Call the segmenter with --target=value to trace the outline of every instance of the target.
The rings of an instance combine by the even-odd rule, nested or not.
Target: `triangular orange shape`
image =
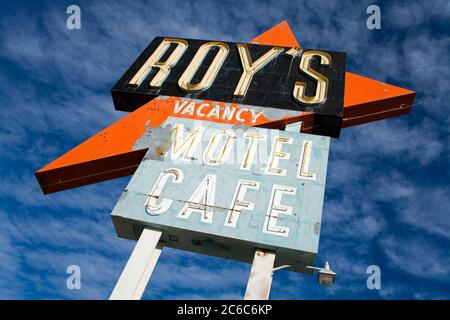
[[[285,20],[265,32],[259,36],[250,41],[250,43],[255,43],[263,45],[281,46],[288,47],[300,47],[295,37],[286,20]]]
[[[159,126],[172,112],[174,103],[178,98],[172,97],[161,99],[156,98],[100,132],[36,172],[36,176],[44,193],[50,193],[133,174],[148,149],[139,141],[146,131],[147,126]],[[408,113],[411,109],[415,94],[414,92],[347,72],[345,87],[343,128]],[[285,46],[299,46],[287,22],[284,21],[251,41],[262,44]],[[303,121],[306,133],[313,124],[313,113],[301,113],[297,116],[286,117],[276,123],[267,119],[263,120],[255,125],[281,127],[287,123],[299,121]]]

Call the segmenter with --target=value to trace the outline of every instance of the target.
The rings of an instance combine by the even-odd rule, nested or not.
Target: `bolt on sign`
[[[199,100],[207,100],[266,108],[306,112],[313,112],[315,116],[315,126],[312,133],[335,137],[339,136],[342,125],[346,53],[340,52],[303,49],[296,47],[287,47],[175,38],[156,37],[121,78],[112,90],[113,101],[118,110],[133,111],[158,96],[166,96],[187,97]]]
[[[149,149],[112,212],[112,217],[117,233],[121,237],[137,240],[144,227],[162,231],[161,241],[170,247],[252,263],[255,248],[263,248],[277,252],[277,264],[291,264],[293,271],[309,273],[304,267],[315,263],[319,240],[330,137],[269,129],[170,117],[161,127],[151,128],[147,134],[150,142]]]

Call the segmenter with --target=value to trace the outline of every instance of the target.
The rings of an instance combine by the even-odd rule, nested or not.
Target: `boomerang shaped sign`
[[[163,38],[156,38],[119,81],[112,91],[116,109],[133,111],[128,115],[92,137],[36,172],[36,176],[42,189],[45,194],[124,176],[134,173],[150,145],[144,138],[150,127],[158,127],[170,116],[234,124],[283,129],[286,125],[302,121],[301,132],[338,136],[340,129],[408,113],[412,108],[415,92],[345,72],[345,89],[340,74],[344,64],[341,54],[320,50],[323,54],[313,54],[310,59],[300,47],[285,21],[251,41],[260,46],[221,42],[212,46],[209,41],[178,39],[187,42],[184,54],[166,64],[169,59],[180,46],[170,44],[164,51]],[[259,60],[275,47],[282,47],[278,55],[256,71]],[[342,63],[326,65],[328,57]],[[163,65],[163,68],[145,68],[146,64]],[[172,72],[164,73],[164,66],[172,65]],[[161,45],[161,50],[150,59]],[[150,86],[154,81],[161,86]],[[223,50],[228,47],[226,56]]]

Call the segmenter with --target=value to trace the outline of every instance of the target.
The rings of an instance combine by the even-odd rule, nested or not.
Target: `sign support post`
[[[245,294],[244,300],[268,300],[272,281],[272,277],[273,269],[275,258],[275,253],[268,251],[260,249],[256,249],[248,282]]]
[[[162,232],[167,235],[167,243],[170,247],[248,262],[253,261],[244,299],[268,300],[274,271],[289,267],[292,272],[305,272],[305,268],[319,271],[319,283],[326,285],[334,283],[336,275],[327,264],[322,268],[308,267],[315,263],[320,235],[330,137],[339,137],[341,128],[408,113],[416,93],[345,72],[346,53],[300,48],[287,23],[283,22],[254,40],[253,44],[156,37],[111,90],[115,109],[133,113],[109,127],[35,173],[45,194],[135,173],[111,214],[118,237],[137,239],[136,228],[144,229],[111,295],[110,300],[137,300],[141,298],[163,249]],[[202,80],[192,83],[200,66],[208,68]],[[251,56],[258,57],[252,74],[241,69],[253,65]],[[215,59],[205,67],[205,57],[212,49]],[[150,79],[146,79],[153,66],[161,69]],[[281,267],[273,268],[276,255]],[[226,220],[219,212],[214,219],[214,211],[227,213]],[[167,50],[171,51],[167,59],[160,61]],[[344,106],[344,87],[348,89],[346,97]],[[238,154],[243,161],[233,161]],[[178,72],[169,72],[176,65]],[[273,83],[284,84],[274,88]],[[242,210],[248,211],[239,218]]]
[[[110,297],[110,300],[140,300],[155,267],[163,247],[163,243],[160,240],[162,232],[148,229],[144,229],[113,291]]]

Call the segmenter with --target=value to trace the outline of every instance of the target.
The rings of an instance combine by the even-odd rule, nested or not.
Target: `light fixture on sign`
[[[318,273],[317,281],[322,285],[325,286],[330,286],[335,283],[336,277],[336,273],[330,269],[330,266],[328,261],[326,261],[323,268],[320,268],[311,266],[307,266],[304,268],[309,269],[319,272]],[[272,273],[279,270],[291,268],[291,265],[283,265],[275,268],[273,268]]]
[[[326,286],[330,286],[335,283],[336,277],[336,273],[330,269],[330,265],[329,265],[328,261],[326,261],[323,268],[319,268],[310,266],[305,267],[312,270],[317,271],[318,271],[318,275],[317,280],[321,285]]]

